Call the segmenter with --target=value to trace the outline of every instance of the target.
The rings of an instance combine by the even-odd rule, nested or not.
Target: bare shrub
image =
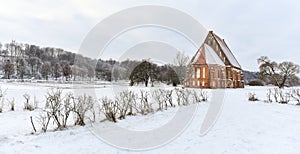
[[[51,119],[51,113],[49,112],[45,112],[45,111],[41,113],[40,113],[37,119],[38,119],[39,124],[43,127],[41,128],[43,132],[46,132],[48,128],[49,123]]]
[[[140,91],[140,96],[139,98],[140,102],[138,108],[139,108],[139,112],[143,115],[145,115],[154,111],[152,107],[152,104],[149,103],[149,92],[141,90]]]
[[[38,101],[36,98],[35,94],[34,96],[34,108],[37,109],[38,107],[39,102]]]
[[[181,89],[175,89],[175,93],[177,97],[177,103],[179,107],[182,103],[183,90]]]
[[[34,133],[38,132],[36,130],[36,128],[34,124],[32,116],[30,116],[30,120],[33,128]]]
[[[117,120],[116,116],[117,116],[118,109],[116,101],[113,100],[107,97],[104,97],[100,99],[101,106],[101,110],[104,114],[107,120],[114,122],[118,122],[115,120]]]
[[[95,101],[93,97],[85,94],[83,96],[79,96],[77,99],[76,103],[75,103],[73,111],[76,115],[75,125],[85,126],[85,118],[89,118],[91,121],[91,118],[87,116],[88,111],[89,112],[91,113],[93,118],[92,121],[95,121],[95,114],[94,107]]]
[[[175,89],[175,93],[177,97],[177,102],[179,106],[182,105],[184,105],[185,106],[190,104],[190,101],[194,101],[195,100],[191,99],[192,95],[192,92],[190,90],[186,89]]]
[[[201,89],[199,90],[192,90],[191,92],[192,98],[193,96],[194,103],[204,102],[208,100],[208,92]]]
[[[163,90],[161,89],[157,89],[152,92],[152,97],[154,100],[154,101],[158,103],[158,109],[156,110],[162,110],[164,109],[165,97],[163,95]]]
[[[254,93],[249,93],[248,96],[248,100],[251,101],[259,101],[258,98],[257,98],[255,93],[253,92]]]
[[[163,110],[163,109],[167,110],[169,106],[171,107],[175,107],[175,104],[173,104],[173,97],[172,99],[173,90],[166,90],[162,89],[158,89],[154,91],[153,90],[152,97],[153,97],[155,101],[157,101],[159,106],[158,110]]]
[[[286,104],[290,101],[291,95],[289,92],[283,92],[285,91],[279,88],[275,88],[274,91],[273,95],[275,99],[275,101],[281,104]]]
[[[300,89],[293,89],[291,92],[291,96],[296,102],[297,100],[297,104],[295,105],[300,105]]]
[[[0,100],[2,103],[6,94],[6,90],[2,90],[1,86],[0,89]]]
[[[190,99],[191,95],[191,91],[187,89],[184,89],[183,92],[183,96],[182,94],[183,98],[182,97],[183,101],[183,105],[185,105],[185,106],[190,104],[190,101],[193,101]]]
[[[209,97],[209,96],[208,92],[201,89],[200,91],[200,95],[203,102],[207,102]]]
[[[30,100],[30,95],[26,93],[26,94],[23,95],[23,96],[25,100],[24,105],[24,109],[26,110],[33,111],[34,109],[33,105],[29,103],[31,102],[29,102]]]
[[[4,112],[3,111],[4,99],[4,98],[6,94],[6,90],[2,90],[0,86],[0,113]]]
[[[14,97],[12,100],[8,100],[10,111],[15,111],[15,102]]]
[[[62,122],[62,127],[66,127],[67,126],[67,122],[69,117],[71,113],[74,109],[75,99],[73,95],[74,94],[70,92],[66,94],[65,95],[63,102],[63,105],[61,109],[63,114],[61,115],[62,117],[61,116]]]
[[[171,107],[175,107],[175,105],[173,103],[173,97],[172,99],[173,90],[165,90],[164,92],[165,102],[165,106],[167,109],[168,103]]]
[[[45,107],[47,114],[49,114],[52,119],[53,119],[55,124],[56,124],[57,128],[55,129],[59,129],[62,128],[62,120],[61,122],[62,111],[61,113],[63,105],[62,104],[62,91],[59,89],[53,90],[53,89],[49,91],[48,92],[46,98],[46,103]]]
[[[134,109],[137,110],[137,101],[136,103],[137,96],[134,92],[127,90],[121,92],[115,96],[115,103],[116,103],[119,116],[118,118],[121,119],[125,119],[126,115],[134,115]]]
[[[268,89],[267,96],[267,100],[264,102],[271,103],[272,101],[272,89]]]
[[[201,93],[199,93],[195,90],[192,91],[192,96],[194,100],[195,103],[202,102],[202,98],[200,94]]]

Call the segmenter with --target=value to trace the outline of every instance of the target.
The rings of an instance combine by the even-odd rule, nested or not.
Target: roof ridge
[[[216,34],[212,32],[212,34],[214,38],[215,40],[216,38],[216,42],[220,48],[220,49],[223,53],[224,55],[228,60],[231,65],[238,68],[241,68],[241,66],[238,61],[235,57],[231,50],[229,48],[224,39],[219,36]],[[223,49],[221,44],[220,44],[218,40],[222,41],[220,42],[224,44],[226,49],[230,52],[229,55],[230,53],[233,59],[234,57],[234,60],[237,64],[239,66],[235,66],[229,57],[228,58],[229,54],[228,56]]]

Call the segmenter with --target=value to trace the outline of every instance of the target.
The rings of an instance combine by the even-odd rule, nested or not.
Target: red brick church
[[[214,31],[210,31],[207,37],[191,60],[188,71],[187,71],[184,83],[185,87],[198,88],[244,88],[244,81],[241,67],[237,60],[225,42],[226,41],[212,32]]]

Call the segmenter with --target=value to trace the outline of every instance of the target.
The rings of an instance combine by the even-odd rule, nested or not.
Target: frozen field
[[[204,136],[200,136],[200,128],[207,110],[209,106],[209,102],[199,103],[196,115],[186,130],[171,142],[161,147],[147,151],[140,151],[138,152],[157,153],[260,153],[300,153],[300,106],[290,105],[283,105],[275,103],[269,104],[261,102],[248,102],[248,92],[255,92],[260,99],[266,99],[266,95],[268,87],[247,87],[244,89],[226,89],[225,94],[224,103],[222,111],[214,127]],[[23,111],[23,105],[24,101],[23,94],[27,93],[40,102],[38,106],[43,107],[47,90],[54,87],[58,86],[64,89],[64,92],[73,91],[80,93],[91,92],[95,92],[97,97],[106,96],[112,96],[114,89],[127,88],[126,86],[120,86],[117,88],[107,85],[72,85],[62,84],[58,85],[44,84],[31,84],[1,83],[1,89],[6,89],[6,99],[10,100],[15,99],[15,111],[8,111],[8,105],[4,106],[3,113],[0,113],[0,153],[101,153],[127,153],[132,152],[122,150],[109,145],[93,135],[89,128],[89,125],[82,127],[78,126],[68,128],[67,130],[43,133],[36,135],[31,135],[32,129],[30,122],[30,116],[35,116],[40,112],[39,109],[32,111]],[[128,117],[124,120],[118,122],[118,125],[128,129],[143,130],[156,128],[164,124],[173,117],[178,108],[172,108],[165,111],[143,116]],[[107,126],[110,122],[102,122],[99,125]],[[110,133],[108,129],[107,133]]]

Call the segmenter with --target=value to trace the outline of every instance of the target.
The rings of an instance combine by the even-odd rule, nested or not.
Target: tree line
[[[23,79],[42,79],[46,80],[51,79],[55,80],[59,79],[63,79],[67,81],[96,80],[114,81],[121,80],[130,80],[130,84],[133,85],[139,83],[144,83],[147,87],[150,80],[152,86],[154,81],[164,82],[170,84],[176,85],[183,81],[184,76],[183,71],[186,67],[188,60],[182,53],[178,54],[176,64],[170,64],[159,66],[147,60],[143,60],[139,61],[135,60],[126,60],[121,62],[114,60],[93,59],[82,55],[67,51],[60,48],[48,47],[42,47],[35,45],[24,43],[19,43],[13,40],[12,42],[3,44],[0,41],[0,70],[3,79],[19,79],[23,81]]]

